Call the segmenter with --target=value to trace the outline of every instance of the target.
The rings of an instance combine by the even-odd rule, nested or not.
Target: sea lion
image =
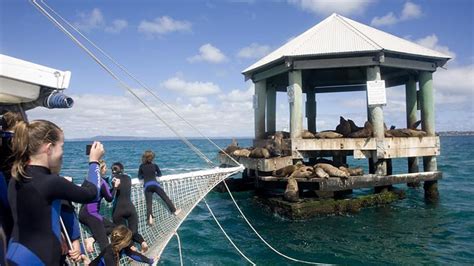
[[[232,155],[240,157],[249,157],[249,156],[251,152],[250,150],[243,148],[244,149],[239,149],[234,151],[232,154]]]
[[[306,166],[302,166],[298,168],[290,175],[289,179],[290,178],[305,178],[309,179],[314,176],[314,174],[313,167]]]
[[[341,116],[340,117],[340,122],[338,126],[337,126],[335,131],[338,133],[342,134],[345,137],[349,136],[350,133],[351,135],[351,127],[350,123]]]
[[[351,128],[351,133],[356,132],[363,129],[363,127],[361,127],[357,126],[353,120],[349,119],[347,120]]]
[[[417,129],[417,128],[421,123],[423,121],[419,120],[415,122],[407,128],[411,129]]]
[[[339,169],[345,172],[350,176],[354,176],[363,175],[364,172],[362,168],[361,167],[351,168],[346,167],[342,166],[340,166]]]
[[[315,176],[319,178],[323,178],[327,179],[329,176],[329,174],[325,172],[322,168],[318,167],[313,167]]]
[[[284,199],[290,202],[298,202],[299,200],[299,192],[298,185],[297,181],[293,178],[289,178],[288,181],[286,189],[284,193]]]
[[[305,166],[299,161],[294,165],[289,165],[279,169],[272,172],[272,175],[278,177],[287,177],[289,176],[300,167]]]
[[[224,149],[224,152],[228,154],[232,154],[235,150],[240,149],[238,146],[238,142],[237,141],[234,137],[232,140],[232,142],[229,146]],[[219,151],[219,153],[224,153],[221,151]]]
[[[327,139],[342,138],[343,136],[342,134],[332,131],[324,131],[315,134],[315,138],[323,139]]]
[[[249,156],[249,157],[254,158],[270,158],[270,154],[268,150],[265,148],[256,148],[252,150]]]
[[[388,137],[423,137],[427,135],[425,131],[413,129],[395,129],[393,130],[388,130],[385,132],[385,136]]]
[[[302,138],[305,139],[311,139],[315,137],[313,133],[308,130],[303,130],[302,134]]]
[[[368,138],[373,136],[373,127],[370,122],[366,121],[364,125],[364,128],[358,131],[354,132],[349,135],[349,137],[354,138]]]
[[[329,164],[321,163],[319,163],[315,165],[314,168],[318,168],[316,167],[322,168],[325,172],[329,174],[329,176],[339,177],[345,179],[349,178],[349,174],[341,170],[336,167]]]

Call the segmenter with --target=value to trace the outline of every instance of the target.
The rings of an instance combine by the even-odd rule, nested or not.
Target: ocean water
[[[387,206],[368,208],[356,214],[324,216],[302,221],[291,221],[262,210],[253,200],[253,194],[249,192],[233,193],[239,205],[257,230],[270,244],[283,253],[296,258],[323,263],[346,265],[474,265],[474,160],[474,137],[441,137],[441,154],[438,158],[438,167],[443,173],[443,178],[439,183],[440,201],[436,204],[429,204],[424,201],[423,188],[410,189],[403,185],[396,186],[406,191],[407,198]],[[230,244],[215,223],[204,204],[200,202],[178,230],[181,240],[184,265],[243,265],[248,264]],[[206,167],[205,163],[179,140],[160,140],[158,141],[104,141],[106,152],[105,158],[110,167],[112,162],[121,161],[125,166],[125,171],[135,177],[143,150],[152,149],[157,153],[157,162],[165,175],[202,169]],[[256,237],[237,211],[228,194],[212,192],[206,198],[218,219],[239,248],[252,260],[259,265],[292,265],[297,264],[279,256],[269,249]],[[62,174],[81,180],[86,173],[87,159],[85,152],[86,142],[66,142]],[[161,256],[160,265],[179,265],[178,245],[176,239],[172,239]],[[217,149],[204,139],[191,141],[211,159],[216,159]],[[394,173],[406,172],[406,160],[393,160]],[[226,147],[231,141],[226,139],[215,140],[219,146]],[[251,139],[239,139],[240,146],[250,146]],[[366,165],[366,161],[349,160],[350,165]],[[370,190],[358,190],[355,194],[370,193]]]

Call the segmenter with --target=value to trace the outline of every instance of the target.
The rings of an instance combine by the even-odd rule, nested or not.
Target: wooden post
[[[266,92],[266,80],[262,80],[255,83],[255,97],[254,101],[255,131],[255,140],[262,139],[264,138],[265,134],[265,114]]]
[[[312,132],[316,132],[316,108],[315,93],[313,89],[308,87],[306,95],[306,113],[308,128],[308,130]]]
[[[267,87],[267,100],[266,98],[267,104],[266,106],[267,108],[266,112],[267,116],[266,120],[267,132],[274,134],[273,133],[275,132],[276,128],[276,91],[275,87]]]
[[[406,116],[407,128],[411,127],[416,123],[417,119],[417,93],[416,82],[415,77],[411,76],[406,84],[405,92],[406,94]],[[418,172],[418,161],[417,157],[408,157],[408,173],[414,173]],[[421,183],[417,182],[406,184],[410,187],[419,187]]]
[[[435,122],[433,89],[433,85],[432,72],[424,71],[419,74],[420,95],[421,101],[421,112],[422,128],[427,134],[427,136],[435,136]],[[437,181],[425,181],[424,184],[425,195],[425,199],[432,201],[437,201],[439,198],[439,194],[437,186]],[[437,171],[437,164],[435,156],[427,156],[423,158],[424,171]]]
[[[289,97],[291,98],[290,103],[290,130],[291,138],[301,138],[302,130],[303,119],[302,112],[302,74],[300,70],[289,71],[289,84],[291,91]]]
[[[378,143],[383,143],[384,138],[385,134],[384,126],[383,111],[382,106],[378,105],[379,106],[369,106],[369,121],[372,125],[374,129],[374,137]],[[373,163],[374,161],[375,174],[380,175],[386,175],[386,164],[384,160],[378,160],[376,152],[372,156]],[[367,80],[370,81],[377,80],[381,80],[381,75],[379,66],[375,66],[367,68]]]

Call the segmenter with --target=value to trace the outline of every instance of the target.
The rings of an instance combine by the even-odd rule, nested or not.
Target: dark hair
[[[119,162],[114,162],[116,163],[113,163],[111,167],[112,173],[113,175],[122,174],[124,169],[124,168],[123,164]]]
[[[46,120],[37,120],[30,123],[19,121],[15,127],[15,134],[12,140],[12,145],[13,155],[15,159],[12,169],[12,175],[16,180],[21,181],[22,177],[27,178],[25,168],[30,160],[30,156],[36,154],[43,144],[51,143],[54,145],[59,141],[62,135],[62,131],[58,126],[51,122]]]

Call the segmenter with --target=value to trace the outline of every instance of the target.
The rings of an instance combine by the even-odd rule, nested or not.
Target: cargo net
[[[136,209],[139,221],[138,230],[149,246],[149,250],[144,254],[151,258],[160,255],[181,224],[194,208],[215,186],[228,177],[242,171],[244,167],[232,167],[230,168],[218,168],[165,176],[157,178],[161,186],[177,208],[182,210],[180,214],[176,216],[171,213],[166,205],[158,195],[154,194],[153,199],[153,215],[155,221],[153,225],[147,225],[147,218],[146,205],[144,193],[143,183],[136,178],[132,178],[132,182],[131,199]],[[107,203],[103,199],[101,207],[101,214],[112,221],[112,203]],[[81,232],[82,244],[86,238],[91,236],[87,227],[81,224]],[[96,242],[94,245],[94,252],[86,254],[92,260],[97,257],[100,252],[99,246]],[[130,258],[123,256],[120,261],[120,265],[128,265],[132,262]]]

